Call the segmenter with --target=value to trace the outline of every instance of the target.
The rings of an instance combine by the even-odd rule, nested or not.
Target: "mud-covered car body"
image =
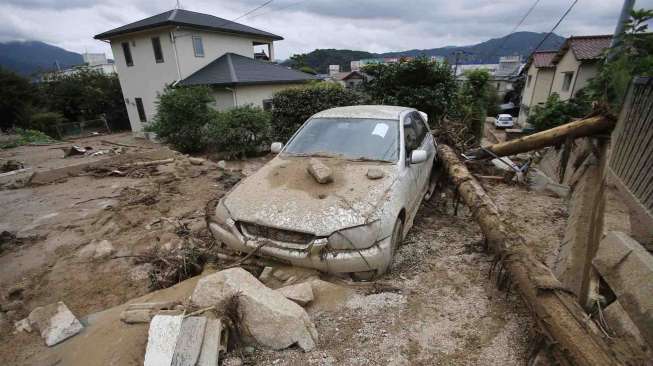
[[[395,223],[402,222],[402,239],[411,226],[416,212],[429,187],[431,172],[436,153],[435,144],[423,115],[415,109],[389,106],[357,106],[330,109],[316,114],[309,119],[276,157],[251,176],[244,179],[219,201],[209,226],[215,237],[230,249],[241,252],[250,252],[258,249],[257,255],[270,257],[286,263],[332,273],[370,272],[383,273],[391,263],[393,251],[391,237]],[[320,154],[298,154],[293,152],[298,144],[295,139],[310,138],[304,130],[320,123],[340,123],[344,120],[353,123],[360,122],[356,130],[369,128],[375,142],[370,142],[374,149],[387,146],[387,150],[396,149],[396,153],[386,152],[384,156],[393,157],[386,161],[375,161],[364,158],[324,157]],[[308,165],[316,159],[331,169],[333,181],[327,184],[320,184],[307,172]],[[344,143],[349,149],[355,141]]]

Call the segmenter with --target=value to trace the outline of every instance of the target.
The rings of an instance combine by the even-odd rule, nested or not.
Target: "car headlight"
[[[328,244],[331,249],[342,250],[346,250],[363,249],[371,247],[377,240],[379,234],[380,222],[381,221],[377,220],[369,224],[358,226],[337,231],[328,237]]]

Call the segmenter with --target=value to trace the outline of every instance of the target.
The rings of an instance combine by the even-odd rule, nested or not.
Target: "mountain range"
[[[62,48],[38,41],[10,41],[12,42],[0,43],[0,66],[16,72],[23,75],[28,76],[36,72],[51,70],[56,69],[58,64],[61,69],[84,63],[81,54],[68,51]]]
[[[364,51],[328,49],[317,49],[305,55],[305,63],[320,73],[327,73],[329,64],[339,64],[342,71],[348,71],[350,67],[350,61],[371,58],[405,56],[442,56],[454,63],[457,54],[460,63],[497,63],[500,56],[520,55],[526,58],[544,38],[547,33],[517,32],[504,37],[496,38],[470,46],[450,46],[427,49],[419,49],[382,53],[372,53]],[[51,70],[57,67],[64,68],[83,63],[81,55],[43,42],[35,41],[29,41],[23,42],[13,41],[0,44],[0,66],[4,67],[26,76],[42,71]],[[565,39],[555,34],[551,34],[548,38],[538,49],[543,50],[559,49]],[[291,66],[293,62],[287,59],[282,64]]]

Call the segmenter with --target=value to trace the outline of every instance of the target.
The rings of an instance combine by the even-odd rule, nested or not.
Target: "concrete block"
[[[28,317],[31,324],[36,325],[47,346],[53,346],[79,333],[84,327],[63,302],[58,302],[43,307],[39,307],[33,310]]]
[[[218,365],[220,352],[226,353],[227,349],[228,335],[228,330],[223,327],[221,320],[217,319],[208,319],[206,324],[203,343],[199,359],[196,366],[214,366]]]
[[[171,365],[178,337],[181,327],[183,316],[175,316],[157,315],[151,320],[148,335],[148,340],[144,362],[144,366],[162,366]]]
[[[618,300],[641,333],[644,338],[649,344],[653,346],[653,256],[637,242],[624,233],[613,231],[608,233],[600,243],[597,254],[592,262],[594,267],[616,295]]]

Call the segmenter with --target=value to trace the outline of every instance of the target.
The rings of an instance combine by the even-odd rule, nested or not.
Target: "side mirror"
[[[271,144],[271,148],[270,149],[272,153],[277,154],[281,151],[283,147],[283,143],[279,142],[275,142]]]
[[[410,163],[413,164],[418,164],[423,162],[427,160],[428,156],[427,152],[424,150],[414,150],[411,152]]]

